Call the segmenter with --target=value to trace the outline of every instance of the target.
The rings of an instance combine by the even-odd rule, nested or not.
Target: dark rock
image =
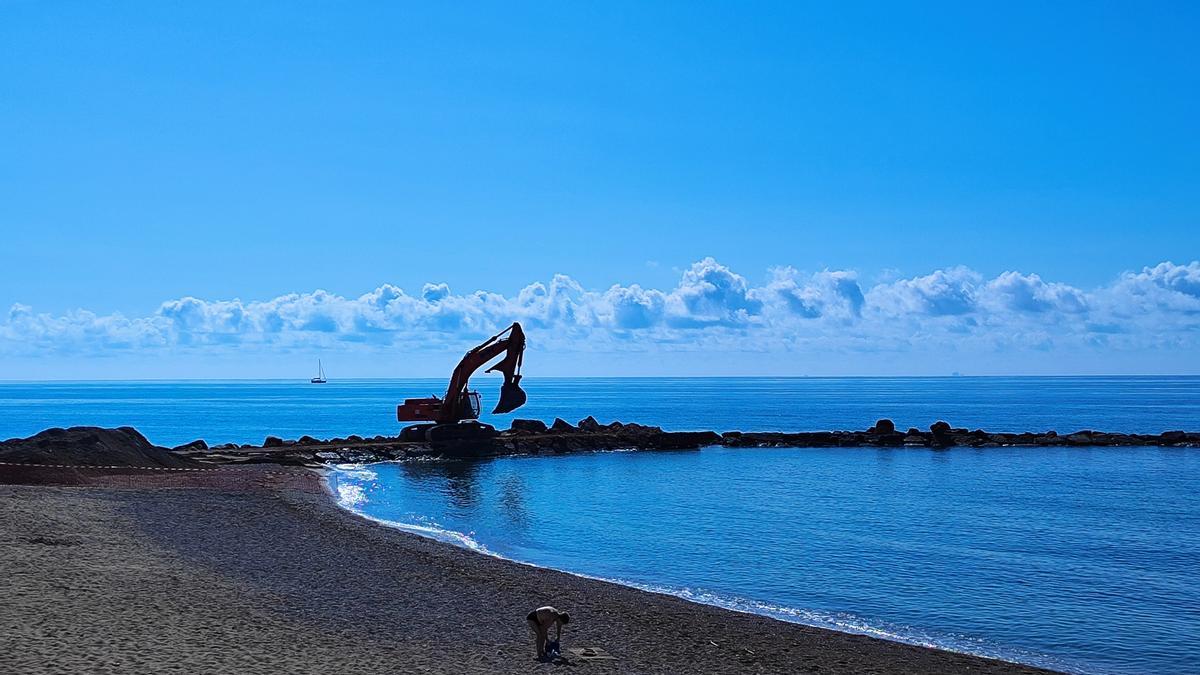
[[[872,444],[884,446],[899,446],[903,444],[904,434],[895,432],[885,433],[873,432],[869,439],[863,439]]]
[[[207,451],[209,448],[206,442],[202,439],[198,439],[191,442],[172,448],[176,451]]]
[[[923,433],[918,429],[914,427],[910,427],[907,431],[907,435],[912,436],[919,436]]]
[[[704,446],[720,444],[723,437],[711,431],[703,432],[661,432],[651,436],[651,444],[654,449],[697,449]]]
[[[284,444],[282,439],[278,437],[272,436],[268,436],[264,441],[261,447],[267,448],[278,447],[282,447]]]
[[[924,445],[926,439],[922,436],[918,434],[907,434],[903,439],[904,445]]]
[[[889,419],[879,419],[872,428],[868,430],[868,433],[879,434],[890,434],[895,432],[895,426],[893,421]]]
[[[308,435],[305,435],[298,439],[297,443],[301,445],[314,445],[322,443],[317,439]]]
[[[594,417],[589,415],[578,423],[578,427],[581,431],[593,433],[596,432],[601,431],[602,427]]]
[[[550,427],[550,431],[561,433],[568,433],[578,431],[571,424],[560,418],[556,418]]]
[[[530,433],[543,433],[547,431],[547,425],[540,420],[520,419],[514,419],[510,427],[512,431]]]
[[[608,432],[614,432],[614,433],[622,431],[625,425],[618,421],[614,421],[604,427]]]
[[[112,429],[93,427],[51,428],[27,438],[18,438],[0,442],[0,461],[27,464],[59,464],[77,466],[189,467],[197,464],[194,460],[173,453],[166,448],[153,445],[135,429],[128,427]]]
[[[1174,430],[1170,431],[1166,431],[1160,434],[1159,437],[1163,442],[1172,443],[1182,442],[1187,440],[1187,433],[1183,431]]]
[[[950,432],[951,428],[950,424],[944,421],[937,421],[930,426],[930,431],[935,434],[944,434]]]
[[[643,425],[636,423],[627,423],[622,429],[622,435],[638,435],[662,433],[662,429],[660,427]]]
[[[346,442],[351,443],[360,443],[365,442],[363,438],[357,435],[349,435],[345,440]]]

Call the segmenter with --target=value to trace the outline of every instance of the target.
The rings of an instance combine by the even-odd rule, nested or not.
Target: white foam
[[[333,466],[336,470],[347,478],[360,481],[374,481],[378,479],[378,474],[363,464],[334,464]]]
[[[470,535],[441,527],[431,520],[428,524],[401,522],[375,517],[362,510],[369,501],[367,491],[363,486],[339,481],[334,491],[328,476],[325,480],[327,490],[334,494],[338,505],[357,515],[373,522],[472,550],[499,558]],[[340,479],[373,481],[378,478],[378,474],[357,464],[332,465]]]
[[[337,487],[337,501],[339,505],[345,508],[353,510],[367,501],[365,489],[362,486],[350,484],[339,484]]]

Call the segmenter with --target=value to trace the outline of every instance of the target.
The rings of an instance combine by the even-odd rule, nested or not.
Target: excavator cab
[[[463,419],[478,419],[481,411],[481,395],[476,391],[464,391],[460,400],[460,413]]]

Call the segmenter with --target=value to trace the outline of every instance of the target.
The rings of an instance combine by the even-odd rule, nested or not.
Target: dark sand
[[[678,599],[498,560],[370,523],[339,509],[307,472],[247,468],[212,471],[38,471],[0,466],[0,484],[0,494],[0,564],[5,584],[0,600],[0,673],[322,673],[448,672],[827,673],[1030,673],[1043,671],[991,660],[816,629],[685,602]],[[570,611],[573,620],[564,633],[563,647],[599,646],[618,658],[612,661],[537,662],[524,615],[542,603]]]

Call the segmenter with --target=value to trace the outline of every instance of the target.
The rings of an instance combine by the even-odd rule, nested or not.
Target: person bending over
[[[546,658],[546,648],[549,630],[553,625],[556,629],[556,644],[561,638],[561,632],[562,626],[569,623],[571,617],[565,612],[561,612],[550,606],[543,606],[527,614],[527,620],[535,635],[538,659]]]

